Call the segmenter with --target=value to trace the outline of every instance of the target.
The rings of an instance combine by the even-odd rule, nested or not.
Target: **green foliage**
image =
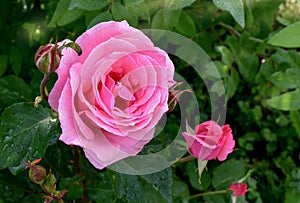
[[[268,100],[267,99],[267,104],[274,108],[281,110],[292,111],[300,109],[300,92],[299,90],[295,90],[295,91],[282,94],[282,95],[274,97]]]
[[[288,48],[291,48],[300,47],[300,22],[296,22],[296,23],[290,25],[283,29],[277,33],[271,38],[269,39],[268,43],[272,45],[277,46]]]
[[[0,164],[1,162],[0,168],[9,168],[13,174],[17,174],[24,169],[24,163],[28,160],[32,160],[40,158],[44,156],[46,149],[49,144],[50,139],[54,137],[57,124],[57,120],[51,118],[49,109],[46,109],[41,106],[37,109],[33,107],[33,103],[15,103],[5,109],[1,116],[0,129],[1,140],[0,147]]]
[[[299,3],[288,0],[266,0],[262,1],[244,0],[117,0],[63,0],[57,1],[33,0],[0,1],[0,30],[2,34],[0,40],[0,202],[41,202],[44,191],[30,180],[24,164],[27,160],[43,159],[41,163],[49,173],[50,167],[54,176],[47,177],[57,183],[57,190],[68,190],[63,199],[67,202],[82,202],[83,197],[88,198],[90,202],[216,202],[230,202],[230,195],[226,190],[230,183],[239,181],[250,169],[255,171],[245,181],[249,189],[246,196],[238,198],[238,202],[250,202],[295,203],[299,202],[300,180],[299,157],[300,121],[300,90],[299,15]],[[223,102],[224,92],[220,92],[220,85],[224,85],[227,104],[226,122],[232,127],[236,145],[234,151],[225,162],[209,161],[202,174],[201,184],[199,180],[197,160],[188,157],[175,163],[170,167],[154,174],[135,176],[118,173],[109,169],[97,170],[89,163],[82,152],[59,141],[60,127],[55,114],[50,109],[46,101],[42,102],[37,109],[33,107],[34,98],[39,95],[39,84],[43,75],[34,67],[33,56],[38,47],[49,42],[51,38],[60,41],[66,38],[74,39],[87,29],[101,22],[111,20],[127,20],[130,25],[142,30],[151,28],[171,31],[185,36],[201,47],[208,55],[221,76],[222,82],[214,83],[210,81],[206,84],[185,61],[171,56],[177,73],[188,81],[197,98],[202,121],[209,120],[211,113],[211,98]],[[178,132],[180,123],[180,112],[178,106],[168,116],[167,123],[162,132],[146,145],[141,153],[146,154],[159,151],[172,142]],[[207,64],[200,56],[192,55],[189,44],[174,39],[174,48],[179,47],[176,52],[187,59],[191,58],[194,64]],[[53,74],[47,87],[50,91],[57,77]],[[161,44],[168,48],[162,36],[155,36]],[[195,111],[191,100],[189,112]],[[209,68],[205,67],[205,75],[209,77]],[[207,93],[207,88],[211,88],[212,96]],[[182,97],[189,97],[188,93],[184,93]],[[221,190],[222,194],[213,194]],[[149,161],[149,168],[153,162]]]
[[[213,3],[219,8],[226,11],[230,12],[233,17],[238,23],[241,27],[244,27],[245,25],[244,9],[244,5],[242,0],[237,0],[239,1],[233,0],[229,0],[225,1],[219,0],[213,0]]]
[[[109,173],[114,192],[118,201],[127,202],[172,202],[172,171],[170,168],[159,172],[147,175],[138,176],[128,175],[118,173],[111,171]]]

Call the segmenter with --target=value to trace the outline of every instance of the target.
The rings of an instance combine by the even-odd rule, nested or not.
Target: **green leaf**
[[[90,22],[87,27],[88,29],[99,23],[107,21],[112,20],[112,18],[111,14],[107,12],[102,12],[104,13],[101,13],[94,17]]]
[[[92,202],[100,203],[107,202],[112,202],[113,199],[115,199],[115,193],[114,193],[112,184],[110,180],[110,177],[107,170],[100,173],[97,173],[97,176],[93,176],[92,178],[92,182],[88,185],[88,193],[90,198]]]
[[[78,8],[83,10],[90,11],[99,10],[107,6],[109,3],[108,1],[90,0],[71,0],[68,10],[74,10],[72,9]]]
[[[299,78],[300,74],[300,69],[296,68],[289,68],[284,72],[278,72],[274,73],[271,77],[271,82],[275,84],[277,86],[281,88],[295,88],[300,87],[300,82]]]
[[[205,203],[226,203],[222,194],[218,194],[216,195],[212,195],[204,196]]]
[[[202,174],[201,183],[201,185],[199,181],[199,176],[197,172],[197,167],[196,160],[192,160],[194,161],[189,161],[186,165],[186,172],[189,178],[189,181],[193,188],[197,189],[198,190],[207,190],[211,183],[211,179],[209,173],[206,171],[205,170]]]
[[[140,17],[143,20],[149,21],[147,22],[150,23],[151,16],[150,15],[150,11],[149,4],[148,2],[144,2],[144,0],[126,0],[128,1],[124,1],[126,7],[131,14],[131,15],[135,15]]]
[[[193,37],[196,33],[196,28],[195,24],[193,20],[187,12],[183,11],[182,11],[179,19],[178,22],[175,27],[178,31],[185,35],[187,35],[189,37]]]
[[[244,6],[243,1],[241,0],[213,0],[213,2],[219,9],[224,10],[230,12],[230,13],[240,26],[243,27],[245,26]]]
[[[290,25],[274,35],[271,39],[269,39],[268,43],[274,46],[278,46],[288,48],[293,48],[300,47],[300,21]]]
[[[82,16],[83,12],[83,11],[78,9],[68,10],[70,3],[71,0],[60,0],[53,15],[49,24],[48,25],[49,28],[54,28],[57,26],[63,26],[68,24],[74,21]]]
[[[291,157],[286,155],[287,154],[282,153],[280,156],[275,159],[273,159],[276,166],[282,170],[282,171],[285,175],[289,176],[296,167],[297,169],[297,167],[294,161]]]
[[[197,0],[165,0],[165,8],[168,9],[174,10],[183,8],[189,6]]]
[[[30,87],[20,78],[14,75],[8,75],[8,76],[1,78],[0,79],[0,104],[2,104],[5,106],[7,106],[17,102],[24,101],[29,101],[33,99],[32,96],[32,92]]]
[[[170,26],[171,25],[166,24],[164,20],[164,11],[165,10],[161,9],[157,11],[153,17],[151,23],[151,28],[154,29],[163,29],[167,30]]]
[[[4,54],[0,54],[0,76],[2,76],[6,71],[8,63],[8,56]]]
[[[259,66],[259,64],[258,57],[249,53],[248,53],[245,51],[243,51],[237,59],[238,67],[239,71],[244,78],[249,81],[254,80],[252,79],[256,76]]]
[[[231,52],[227,47],[223,46],[217,46],[216,49],[221,55],[222,57],[222,61],[229,67],[231,67],[233,62],[233,56]]]
[[[285,194],[285,198],[284,203],[300,203],[300,194],[294,191],[288,190],[287,190]]]
[[[300,92],[297,88],[297,90],[291,92],[285,93],[281,95],[271,98],[266,101],[269,106],[279,110],[291,111],[300,109]]]
[[[112,14],[115,20],[119,21],[126,20],[127,20],[129,24],[133,26],[137,26],[138,22],[138,16],[128,11],[128,9],[120,3],[117,2],[113,4],[112,9]]]
[[[237,181],[245,175],[246,171],[246,167],[245,162],[232,159],[223,163],[219,166],[216,169],[213,174],[212,183],[213,186],[218,190],[222,189],[226,189],[230,184]]]
[[[184,203],[188,203],[189,201],[189,189],[185,182],[175,179],[174,178],[173,183],[172,192],[173,202],[179,203],[177,202]]]
[[[24,162],[28,160],[34,160],[43,157],[47,147],[51,138],[57,135],[55,131],[57,128],[57,120],[50,118],[50,109],[45,108],[40,105],[38,108],[34,108],[32,103],[16,103],[6,108],[0,118],[0,168],[9,168],[14,175],[25,169]]]
[[[181,14],[182,9],[181,11],[181,9],[177,10],[174,10],[164,9],[164,20],[165,24],[169,25],[173,25],[175,26],[177,24]]]
[[[233,68],[230,68],[230,72],[228,76],[225,79],[226,95],[227,100],[233,97],[236,90],[237,90],[238,86],[240,80],[238,72]]]
[[[299,139],[300,137],[300,115],[299,111],[290,111],[290,117],[292,124],[292,125],[296,131],[298,135]]]
[[[111,181],[116,195],[121,202],[132,202],[130,203],[138,202],[136,203],[143,202],[159,202],[163,203],[168,202],[172,202],[172,171],[170,167],[164,170],[153,174],[136,176],[130,175],[121,174],[113,171],[109,171]]]

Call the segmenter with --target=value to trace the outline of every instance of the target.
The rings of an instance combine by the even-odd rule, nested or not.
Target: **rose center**
[[[123,110],[129,107],[131,103],[135,101],[136,99],[134,95],[127,87],[120,82],[117,82],[113,91],[113,95],[115,96],[115,107],[119,108],[119,109]]]

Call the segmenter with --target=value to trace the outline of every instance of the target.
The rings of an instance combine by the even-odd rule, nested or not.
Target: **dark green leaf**
[[[126,20],[127,20],[130,25],[135,26],[136,26],[138,22],[138,18],[136,14],[130,13],[126,7],[120,3],[117,2],[113,4],[112,9],[112,14],[115,20],[119,21]]]
[[[300,115],[299,111],[290,111],[290,117],[292,124],[292,125],[296,131],[298,135],[299,139],[300,137]]]
[[[14,75],[9,75],[3,78],[0,78],[0,104],[2,104],[5,106],[7,106],[17,102],[24,101],[28,101],[33,100],[32,96],[32,92],[29,86],[20,78]]]
[[[16,103],[6,108],[4,112],[2,113],[0,123],[0,168],[4,168],[9,167],[12,173],[16,174],[24,169],[24,162],[28,160],[34,160],[43,157],[49,142],[50,138],[56,136],[57,122],[56,120],[50,117],[50,110],[45,108],[40,105],[38,108],[34,108],[32,103]]]
[[[291,111],[300,109],[300,92],[297,88],[297,90],[280,95],[267,100],[267,104],[271,107],[280,110]]]
[[[71,0],[68,10],[72,10],[76,8],[84,10],[89,11],[99,10],[107,6],[110,3],[107,1],[91,0],[85,1],[87,0]]]
[[[172,194],[173,198],[173,202],[178,203],[188,203],[189,201],[189,189],[185,182],[175,179],[173,181],[173,186],[172,190],[173,190]]]
[[[258,70],[259,64],[258,57],[249,53],[243,52],[237,60],[238,66],[239,71],[244,78],[249,81],[253,79],[256,75]]]
[[[204,196],[205,202],[206,203],[226,203],[226,201],[224,199],[223,195],[211,195],[207,196]]]
[[[107,12],[104,12],[99,14],[90,21],[87,27],[88,29],[99,23],[107,21],[112,20],[112,18],[111,14]]]
[[[193,37],[196,33],[196,29],[195,24],[193,20],[189,14],[187,12],[183,11],[182,11],[179,19],[178,22],[175,27],[176,27],[177,30],[183,34],[187,35],[189,37]]]
[[[105,171],[101,171],[101,173],[98,173],[97,176],[93,176],[92,178],[92,182],[88,185],[88,192],[89,196],[93,203],[94,202],[100,203],[105,202],[113,202],[111,201],[115,199],[115,194],[113,190],[112,184],[110,180],[109,174],[108,173],[106,169]]]
[[[292,158],[289,156],[284,155],[286,154],[281,154],[279,157],[274,160],[275,165],[282,170],[283,173],[288,176],[288,174],[289,176],[292,172],[296,167],[296,165]]]
[[[48,27],[53,28],[54,28],[57,26],[63,26],[68,24],[74,21],[83,15],[83,11],[78,9],[68,10],[70,3],[71,0],[60,0],[53,15],[49,24],[48,23]]]
[[[223,163],[219,166],[216,169],[213,174],[212,183],[213,186],[218,190],[222,189],[226,189],[230,184],[236,182],[244,176],[245,176],[246,171],[246,167],[245,162],[232,159]]]
[[[169,168],[162,171],[155,173],[147,175],[136,176],[117,173],[113,171],[110,171],[110,176],[114,190],[117,196],[120,201],[133,203],[135,202],[139,203],[140,202],[146,203],[157,202],[165,203],[166,202],[172,202],[172,170]]]
[[[300,22],[293,23],[295,24],[290,25],[282,30],[276,34],[270,39],[269,39],[268,43],[272,45],[277,46],[283,47],[290,48],[300,47]]]
[[[227,100],[233,97],[238,87],[240,79],[239,76],[238,72],[233,68],[230,68],[230,75],[229,75],[225,78],[226,92],[226,96]]]
[[[230,12],[230,13],[240,26],[243,27],[245,26],[244,6],[244,5],[242,0],[225,0],[227,1],[221,0],[213,0],[213,2],[219,9],[224,10]]]
[[[201,184],[199,181],[199,176],[196,161],[190,161],[187,163],[186,170],[187,174],[189,178],[190,184],[191,182],[192,187],[198,190],[207,190],[211,183],[211,179],[208,172],[206,171],[205,170],[202,174],[201,180]]]

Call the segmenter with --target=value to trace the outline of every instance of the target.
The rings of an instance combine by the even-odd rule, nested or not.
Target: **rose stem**
[[[50,78],[50,75],[48,74],[44,74],[44,77],[42,81],[41,80],[40,89],[40,93],[42,97],[46,100],[48,100],[48,95],[46,93],[46,85]]]
[[[74,158],[74,163],[76,167],[76,172],[77,174],[81,174],[82,173],[82,169],[80,159],[80,151],[78,146],[73,146]],[[82,199],[82,203],[88,203],[89,201],[89,199],[87,191],[87,186],[85,181],[83,179],[82,184],[83,190]]]
[[[223,194],[227,193],[227,190],[220,190],[218,191],[213,191],[201,193],[190,196],[189,199],[191,199],[203,196],[210,195]]]

